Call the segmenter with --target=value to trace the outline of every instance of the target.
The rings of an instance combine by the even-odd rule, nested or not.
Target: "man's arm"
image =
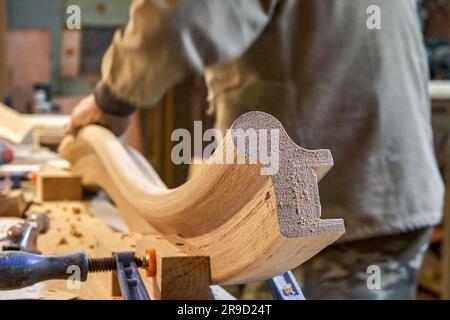
[[[95,91],[95,104],[103,113],[123,118],[133,113],[137,107],[150,105],[158,101],[168,88],[180,80],[192,69],[202,71],[205,67],[229,61],[239,56],[248,49],[263,31],[271,19],[278,0],[134,0],[130,12],[130,20],[126,27],[117,31],[113,41],[103,60],[102,67],[102,79]],[[85,125],[86,123],[73,118],[72,122],[75,127]]]

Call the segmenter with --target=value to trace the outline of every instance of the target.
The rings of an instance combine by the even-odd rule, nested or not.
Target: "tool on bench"
[[[58,256],[44,256],[23,252],[12,251],[6,252],[0,252],[0,290],[9,290],[23,288],[45,280],[68,279],[71,273],[69,268],[77,267],[80,271],[80,281],[86,281],[89,273],[115,271],[122,296],[128,300],[150,300],[150,299],[137,268],[145,268],[148,276],[154,276],[156,273],[156,255],[154,249],[147,249],[146,254],[144,258],[138,258],[131,252],[114,253],[112,257],[91,259],[83,252]]]
[[[11,174],[9,178],[11,182],[13,190],[14,189],[18,189],[22,187],[22,182],[30,180],[30,173],[24,172],[15,172]]]
[[[23,172],[19,171],[11,172],[4,172],[0,171],[0,180],[6,181],[8,182],[9,181],[12,189],[18,189],[22,187],[22,183],[25,181],[31,180],[31,175],[33,175],[29,172]]]
[[[1,141],[0,142],[0,165],[6,165],[10,163],[14,160],[14,154],[13,147],[9,144],[5,142]],[[19,188],[23,179],[24,179],[25,175],[24,173],[9,173],[1,172],[0,170],[0,180],[2,180],[9,179],[13,188]]]
[[[77,266],[80,271],[80,281],[87,281],[88,273],[114,271],[123,298],[127,300],[151,300],[137,268],[143,268],[147,270],[147,276],[156,276],[156,255],[154,249],[147,249],[145,258],[138,258],[131,252],[114,253],[112,257],[91,259],[83,252],[59,256],[43,256],[21,252],[6,252],[0,253],[0,290],[9,290],[23,288],[45,280],[67,279],[70,275],[70,267]],[[304,300],[304,297],[291,271],[266,281],[267,285],[274,299],[285,300]]]
[[[6,164],[12,162],[14,158],[14,155],[13,148],[7,143],[0,141],[0,165]]]
[[[8,245],[3,245],[2,250],[5,251],[24,251],[28,252],[39,253],[37,249],[37,238],[39,234],[47,233],[50,224],[47,215],[38,213],[33,213],[23,222],[18,223],[9,228],[5,234],[0,236],[0,240],[7,240]]]

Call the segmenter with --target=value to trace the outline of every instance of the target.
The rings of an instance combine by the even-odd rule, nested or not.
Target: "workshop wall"
[[[431,78],[438,80],[450,80],[450,0],[427,0],[424,2],[425,14],[426,12],[424,29],[425,37],[430,63]]]
[[[43,57],[38,63],[44,67],[48,65],[50,74],[49,79],[43,75],[38,79],[33,78],[33,83],[42,82],[50,84],[51,88],[55,95],[59,97],[58,102],[62,107],[64,113],[70,112],[69,108],[78,97],[88,94],[100,77],[100,61],[112,38],[115,29],[127,23],[128,17],[128,10],[131,0],[109,0],[103,1],[81,0],[42,0],[38,1],[30,0],[6,0],[9,33],[13,32],[17,35],[7,42],[7,49],[14,48],[19,38],[26,38],[32,30],[46,30],[50,39],[49,55]],[[22,111],[32,111],[32,84],[23,82],[18,79],[14,84],[17,88],[11,98],[10,104]],[[31,63],[22,64],[20,59],[25,59],[37,63],[35,56],[36,51],[43,52],[37,48],[32,48],[23,52],[20,58],[13,51],[9,58],[9,68],[13,74],[26,74]],[[81,30],[67,30],[66,21],[69,17],[66,9],[71,5],[78,5],[81,10]],[[45,35],[41,34],[41,39],[45,40]]]
[[[8,78],[12,88],[8,104],[21,112],[30,113],[36,112],[33,99],[34,86],[40,83],[49,85],[53,91],[52,103],[60,108],[54,112],[68,114],[80,99],[91,92],[100,77],[100,66],[102,57],[109,45],[115,30],[127,22],[130,0],[1,0],[6,6],[8,33],[6,49],[8,53]],[[187,176],[188,166],[174,166],[170,158],[173,145],[170,138],[174,128],[185,128],[192,130],[194,120],[203,120],[206,131],[212,124],[212,120],[206,116],[206,89],[201,75],[193,75],[192,77],[172,88],[157,105],[141,110],[133,119],[133,126],[125,136],[125,141],[143,153],[152,163],[169,187],[173,187],[182,184]],[[66,11],[69,5],[79,5],[81,13],[81,30],[67,30],[66,21],[69,16]]]
[[[0,102],[6,97],[7,91],[7,82],[6,61],[6,52],[5,48],[6,44],[6,11],[5,0],[0,0]]]

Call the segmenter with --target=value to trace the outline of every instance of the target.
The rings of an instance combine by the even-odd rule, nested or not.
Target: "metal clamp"
[[[289,271],[283,274],[272,278],[266,281],[268,288],[271,293],[273,298],[279,300],[306,300],[292,272]]]
[[[116,270],[114,275],[116,276],[120,289],[122,296],[125,300],[151,300],[146,289],[138,270],[138,266],[136,264],[136,258],[133,252],[122,252],[113,254],[116,262]]]

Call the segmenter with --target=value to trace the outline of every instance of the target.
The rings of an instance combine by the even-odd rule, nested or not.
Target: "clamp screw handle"
[[[145,251],[144,264],[143,266],[145,267],[147,272],[146,273],[148,277],[152,277],[156,276],[156,250],[153,248],[147,248]]]

